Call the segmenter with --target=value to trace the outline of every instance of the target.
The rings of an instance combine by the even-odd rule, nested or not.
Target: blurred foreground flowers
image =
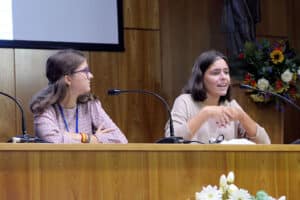
[[[217,186],[213,186],[209,185],[203,188],[200,192],[196,192],[195,195],[196,200],[276,200],[276,199],[268,195],[265,191],[261,190],[257,192],[256,196],[252,196],[247,190],[239,188],[234,184],[234,174],[233,172],[229,172],[227,176],[227,178],[225,175],[221,175],[219,183],[219,189]],[[277,200],[286,200],[286,196],[282,196]]]

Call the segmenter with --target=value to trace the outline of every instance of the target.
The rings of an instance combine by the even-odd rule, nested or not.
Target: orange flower
[[[244,78],[244,82],[245,84],[249,84],[251,80],[251,75],[248,73],[246,73]]]
[[[255,80],[252,79],[250,83],[251,86],[256,87],[257,84]]]

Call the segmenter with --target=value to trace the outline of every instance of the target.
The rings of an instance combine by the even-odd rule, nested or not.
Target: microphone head
[[[249,85],[244,84],[240,84],[240,88],[245,89],[251,89],[255,90],[257,89]]]
[[[248,89],[256,91],[260,93],[267,94],[271,94],[276,96],[276,94],[273,94],[273,92],[266,90],[262,90],[258,88],[254,87],[250,85],[244,84],[240,84],[240,88],[243,89]]]
[[[117,95],[121,93],[122,92],[118,89],[109,89],[107,92],[108,95]]]

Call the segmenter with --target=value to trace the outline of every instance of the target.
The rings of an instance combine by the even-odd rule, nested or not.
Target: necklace
[[[66,120],[63,109],[59,103],[58,106],[58,107],[63,119],[65,127],[68,133],[69,131],[70,133],[69,128]],[[76,131],[75,129],[76,133],[80,132],[78,130],[78,105],[76,105]]]
[[[221,143],[224,139],[224,134],[220,133],[218,133],[220,128],[221,130],[222,128],[217,127],[216,133],[217,133],[216,139],[215,137],[209,137],[209,143],[212,144],[217,143]]]
[[[215,120],[210,119],[208,122],[211,123],[212,128],[213,127],[215,127],[215,131],[209,131],[207,132],[208,142],[210,144],[219,143],[223,141],[224,139],[224,134],[222,133],[223,131],[223,127],[220,127],[217,125]],[[214,132],[213,136],[211,136],[211,133]]]

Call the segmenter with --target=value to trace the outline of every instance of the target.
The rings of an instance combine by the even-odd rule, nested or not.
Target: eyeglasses
[[[84,72],[82,73],[85,73],[87,78],[89,78],[89,75],[91,72],[88,66],[84,68],[84,69],[76,71],[75,70],[72,74]]]

